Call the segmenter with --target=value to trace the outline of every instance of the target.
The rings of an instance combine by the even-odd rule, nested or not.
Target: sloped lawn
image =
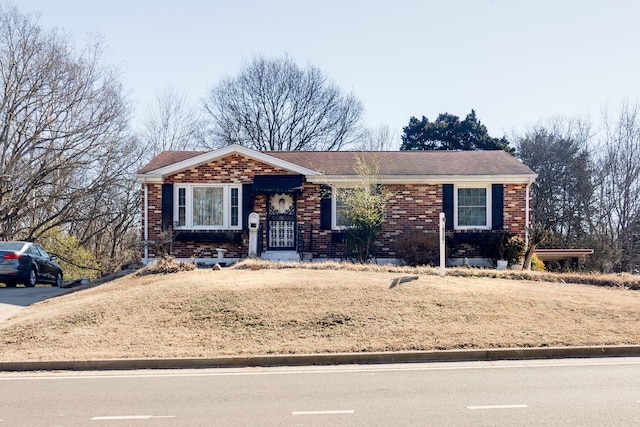
[[[94,287],[35,304],[0,325],[0,361],[94,359],[154,357],[209,357],[225,355],[248,355],[515,347],[630,344],[640,344],[640,292],[618,286],[610,287],[529,280],[518,280],[479,276],[495,273],[438,276],[427,270],[355,268],[347,269],[337,265],[327,269],[287,268],[251,270],[246,264],[244,268],[204,269],[160,275],[131,275]]]

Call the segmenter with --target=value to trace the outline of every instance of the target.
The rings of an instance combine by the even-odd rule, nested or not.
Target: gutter
[[[537,175],[461,175],[380,175],[375,177],[376,181],[381,184],[430,184],[457,183],[462,182],[466,183],[470,182],[479,183],[527,184],[530,185]],[[361,177],[357,175],[316,175],[314,176],[306,176],[306,182],[324,184],[352,183],[361,181]]]

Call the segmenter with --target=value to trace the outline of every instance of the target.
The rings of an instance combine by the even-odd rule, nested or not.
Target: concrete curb
[[[400,363],[416,363],[458,361],[484,361],[572,358],[617,357],[640,357],[640,345],[631,345],[627,346],[604,346],[486,349],[428,351],[317,354],[289,355],[232,356],[228,357],[204,358],[120,359],[65,361],[44,361],[0,362],[0,371],[56,371],[61,370],[80,371],[103,370],[164,369],[221,368],[291,366],[365,364]]]

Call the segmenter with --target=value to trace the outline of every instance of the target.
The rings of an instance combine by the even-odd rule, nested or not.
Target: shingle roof
[[[328,175],[355,175],[354,165],[358,156],[364,156],[368,159],[376,158],[380,169],[380,175],[422,176],[437,175],[535,175],[533,171],[510,154],[500,150],[491,151],[391,151],[369,152],[338,151],[324,152],[315,151],[263,152],[268,156]],[[207,153],[203,151],[167,151],[160,153],[138,172],[143,174]]]
[[[155,157],[146,165],[137,172],[140,174],[142,174],[188,159],[205,153],[205,151],[164,151]]]
[[[375,158],[379,166],[379,175],[517,175],[522,174],[526,175],[535,174],[532,170],[511,155],[501,150],[493,151],[399,151],[365,152],[272,152],[265,153],[278,158],[320,172],[326,175],[354,175],[354,165],[358,156],[365,156],[367,160]]]

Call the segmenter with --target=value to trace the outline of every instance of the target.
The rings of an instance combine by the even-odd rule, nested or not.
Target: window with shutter
[[[242,226],[241,220],[243,207],[242,186],[234,184],[176,184],[175,198],[173,212],[174,224],[177,228],[197,230],[213,230],[218,229],[239,230]]]

